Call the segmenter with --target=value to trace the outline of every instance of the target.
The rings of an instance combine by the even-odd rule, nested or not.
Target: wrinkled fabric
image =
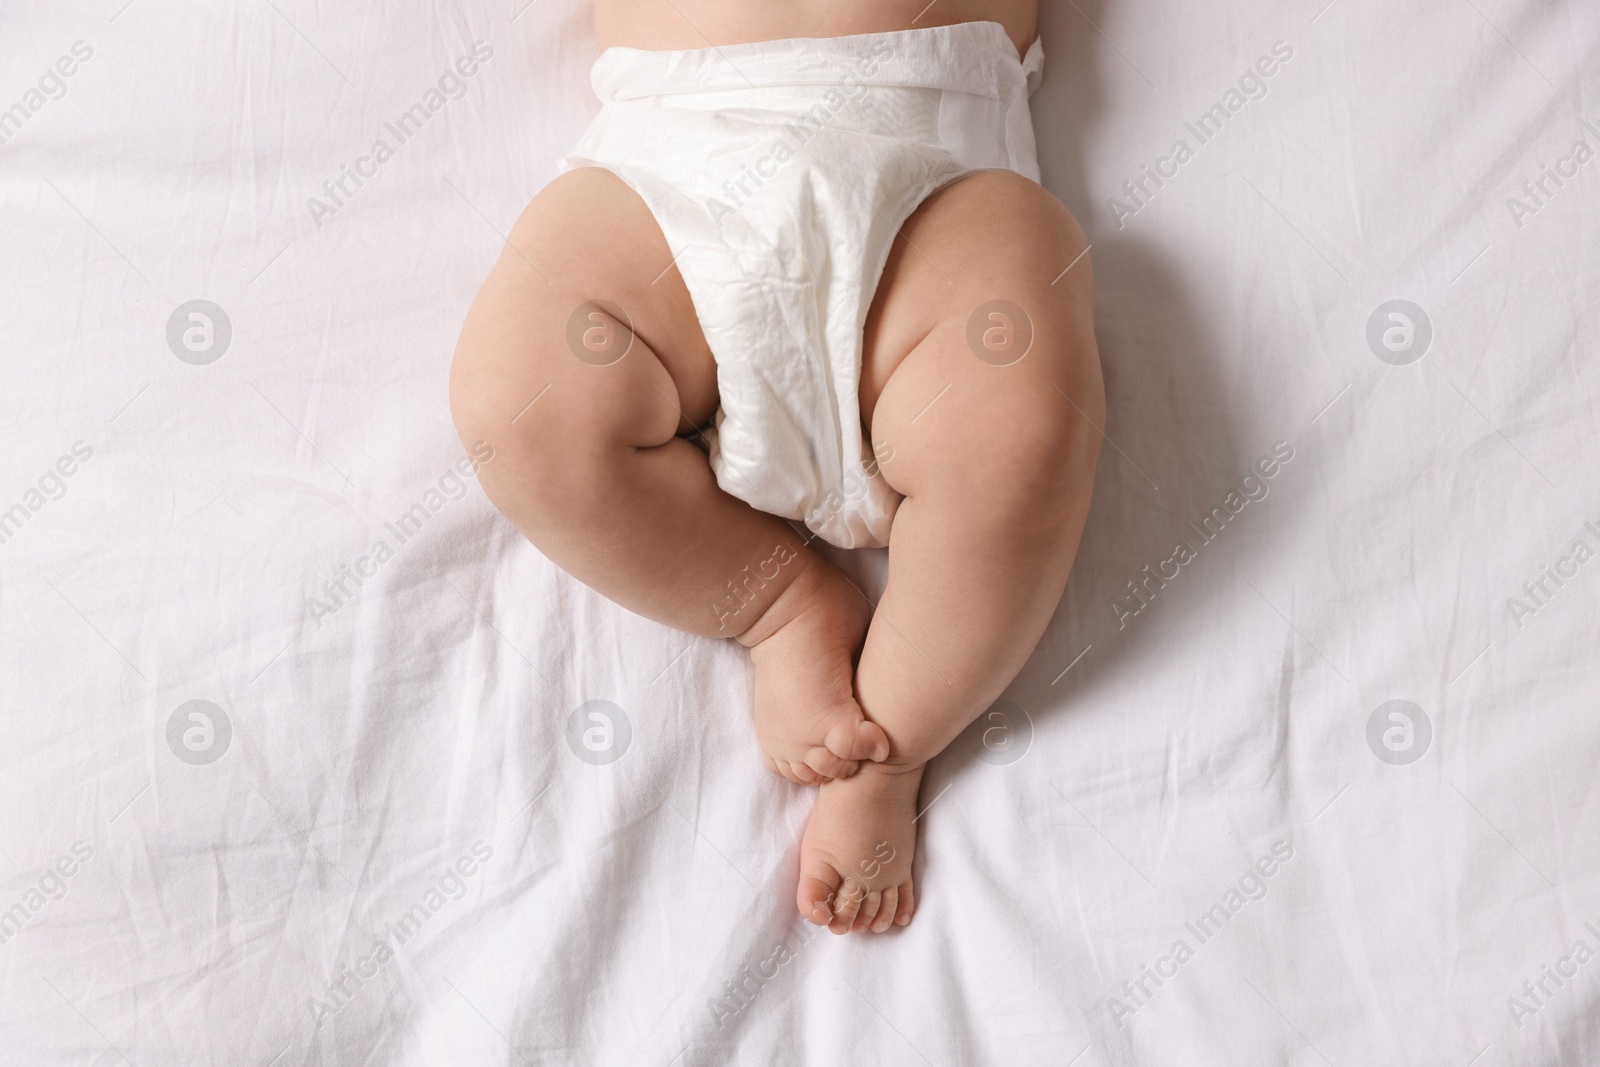
[[[1090,242],[1107,410],[1093,502],[1066,596],[1000,707],[930,765],[920,801],[915,922],[878,938],[810,934],[794,912],[798,847],[814,795],[765,771],[750,721],[751,661],[737,643],[688,637],[607,602],[544,559],[482,496],[445,404],[449,357],[469,305],[519,215],[593,117],[591,11],[575,0],[426,2],[116,3],[0,4],[0,115],[67,56],[77,66],[0,148],[0,1067],[530,1067],[991,1067],[1594,1067],[1600,1056],[1600,753],[1600,256],[1595,146],[1600,5],[1546,3],[1259,5],[1154,0],[1042,5],[1050,72],[1031,101],[1044,184],[1074,211]],[[382,136],[398,153],[319,224],[307,206]],[[225,310],[233,336],[219,359],[198,365],[204,325],[174,312],[199,298]],[[451,70],[461,85],[404,145],[387,130]],[[1387,310],[1399,298],[1426,312],[1433,338],[1420,355]],[[1239,108],[1204,144],[1184,126],[1231,102]],[[494,53],[469,79],[455,65],[479,37]],[[1268,88],[1231,98],[1247,69]]]

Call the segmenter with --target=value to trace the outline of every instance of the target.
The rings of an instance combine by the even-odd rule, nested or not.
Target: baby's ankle
[[[739,643],[753,650],[804,612],[831,597],[838,598],[840,591],[835,588],[836,580],[842,580],[830,563],[809,550],[801,550],[792,561],[784,566],[784,585],[753,618],[749,626],[733,636]]]
[[[912,760],[892,755],[883,761],[862,761],[854,777],[874,784],[886,790],[916,789],[926,767],[926,760]]]

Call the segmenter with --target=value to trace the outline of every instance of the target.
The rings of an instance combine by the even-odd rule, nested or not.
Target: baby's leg
[[[741,639],[755,658],[757,727],[771,769],[801,781],[850,774],[856,761],[888,751],[881,730],[864,720],[852,696],[852,669],[870,609],[839,572],[810,550],[785,522],[752,508],[718,488],[704,453],[686,438],[711,419],[718,402],[714,364],[674,258],[647,207],[611,173],[588,168],[561,176],[540,192],[521,218],[467,316],[451,373],[451,404],[458,430],[468,444],[484,440],[495,454],[479,475],[487,495],[545,555],[583,583],[631,610],[686,631]]]
[[[917,791],[924,763],[948,745],[1011,682],[1034,648],[1060,600],[1087,512],[1103,422],[1103,393],[1092,325],[1092,286],[1083,237],[1066,209],[1041,187],[1009,172],[982,172],[936,193],[907,221],[872,305],[861,404],[875,444],[893,449],[882,474],[905,498],[892,522],[888,584],[869,631],[856,675],[857,697],[868,716],[886,730],[892,747],[887,763],[864,765],[853,779],[824,785],[802,852],[801,914],[841,929],[883,928],[910,915],[910,858]],[[817,908],[833,890],[845,906]],[[873,867],[873,850],[895,858]]]

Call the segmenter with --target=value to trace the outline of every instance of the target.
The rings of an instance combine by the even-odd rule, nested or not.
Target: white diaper
[[[686,51],[606,50],[590,75],[603,107],[564,167],[601,166],[622,178],[648,205],[673,252],[717,366],[721,404],[710,459],[721,488],[761,510],[798,521],[842,548],[885,545],[899,496],[885,482],[863,432],[858,406],[864,323],[894,236],[914,209],[934,190],[975,169],[1001,168],[1039,179],[1028,102],[1044,60],[1037,40],[1023,60],[998,23],[976,23],[836,38],[782,40]]]

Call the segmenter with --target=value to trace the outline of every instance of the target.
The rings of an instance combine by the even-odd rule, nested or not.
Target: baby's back
[[[1037,0],[878,0],[597,0],[596,24],[599,47],[621,46],[655,50],[677,50],[797,37],[830,37],[891,31],[986,20],[1000,23],[1021,54],[1036,35]]]

